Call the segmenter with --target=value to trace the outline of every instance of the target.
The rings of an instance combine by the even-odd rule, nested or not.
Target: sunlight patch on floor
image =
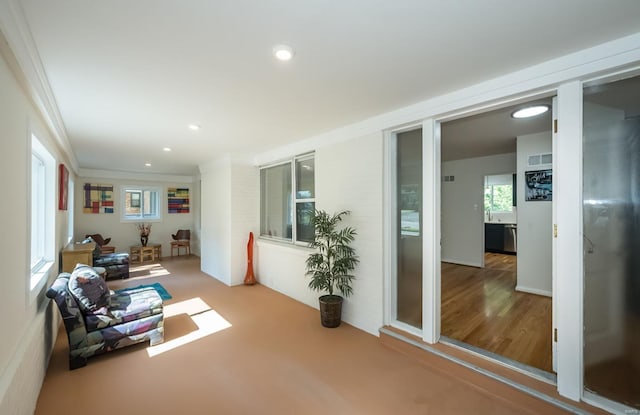
[[[189,315],[193,322],[197,325],[198,329],[184,336],[147,348],[147,352],[150,358],[158,355],[225,329],[233,325],[214,310],[199,297],[190,299],[167,305],[163,309],[165,318],[181,314],[185,314]]]
[[[170,275],[170,272],[166,269],[159,263],[151,263],[144,265],[140,265],[130,268],[130,279],[140,279],[153,278],[163,276]]]

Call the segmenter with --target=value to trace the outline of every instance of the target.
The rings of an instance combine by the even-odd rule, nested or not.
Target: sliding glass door
[[[640,92],[640,78],[636,77],[603,85],[587,87],[584,91],[583,162],[583,208],[584,268],[585,289],[584,296],[584,386],[587,391],[640,410],[640,105],[638,99]]]
[[[422,329],[422,269],[423,265],[422,218],[423,205],[422,196],[422,128],[397,134],[396,139],[397,156],[396,161],[396,174],[397,182],[395,195],[396,199],[397,213],[396,217],[397,265],[396,316],[398,321],[419,329]]]

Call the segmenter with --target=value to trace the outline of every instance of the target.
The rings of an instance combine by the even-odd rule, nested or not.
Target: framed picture
[[[58,206],[59,210],[67,210],[68,192],[68,188],[69,174],[68,170],[65,165],[61,163],[59,166],[59,201]]]
[[[190,213],[189,188],[167,188],[168,213]]]
[[[83,213],[96,214],[105,213],[110,214],[114,214],[113,188],[113,184],[107,184],[85,183],[83,189],[84,194],[83,199]]]
[[[525,201],[552,201],[552,169],[547,170],[529,171],[525,172]]]

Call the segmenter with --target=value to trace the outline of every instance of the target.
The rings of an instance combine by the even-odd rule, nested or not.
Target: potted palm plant
[[[352,273],[359,261],[354,249],[350,245],[354,240],[356,233],[355,229],[351,227],[345,227],[338,230],[338,225],[344,215],[348,215],[350,211],[342,211],[332,215],[322,210],[316,210],[312,222],[314,229],[315,239],[308,246],[318,250],[309,255],[306,261],[306,275],[310,277],[309,288],[315,291],[328,293],[319,297],[321,320],[322,325],[329,328],[338,327],[341,322],[341,314],[343,298],[351,295],[353,291],[352,281],[355,277]],[[333,294],[338,291],[341,295]]]

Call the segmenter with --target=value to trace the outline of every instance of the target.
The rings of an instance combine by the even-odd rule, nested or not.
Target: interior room
[[[528,200],[526,175],[552,169],[552,98],[544,98],[442,123],[442,199],[442,335],[450,342],[544,376],[552,376],[552,291],[551,243],[552,237],[551,198],[540,200]],[[516,110],[540,106],[544,112],[530,117],[516,118]],[[473,206],[474,216],[464,211],[466,206]],[[539,160],[544,155],[544,164]]]
[[[431,1],[310,3],[285,0],[275,2],[0,0],[0,172],[11,192],[1,216],[4,231],[0,301],[0,414],[125,413],[389,413],[584,414],[629,413],[640,410],[637,252],[639,176],[638,105],[640,70],[640,1],[577,0],[526,2]],[[549,105],[551,111],[514,126],[511,112],[534,103]],[[326,231],[338,245],[310,246],[321,239],[320,216],[345,212]],[[325,326],[327,315],[339,324]]]

